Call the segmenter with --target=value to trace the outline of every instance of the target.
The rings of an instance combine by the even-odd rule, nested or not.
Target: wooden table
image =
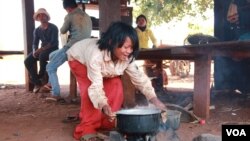
[[[211,61],[214,56],[227,56],[231,57],[250,58],[250,41],[231,41],[229,42],[221,42],[199,45],[190,45],[178,46],[166,47],[162,46],[162,48],[151,49],[145,50],[140,51],[138,59],[142,60],[147,59],[170,60],[194,60],[194,85],[193,104],[193,108],[194,114],[200,117],[205,119],[209,118],[210,94],[210,89],[211,67]]]
[[[220,42],[207,44],[197,45],[172,46],[170,47],[166,46],[162,46],[161,48],[146,49],[139,52],[138,60],[152,59],[161,61],[162,60],[194,60],[194,85],[193,104],[193,108],[194,114],[200,117],[205,119],[209,118],[210,94],[210,89],[211,67],[211,61],[214,56],[226,56],[233,57],[250,58],[250,41],[231,41],[229,42]],[[70,93],[76,96],[76,84],[75,79],[71,79],[70,86]],[[129,88],[125,87],[126,91],[129,91]]]

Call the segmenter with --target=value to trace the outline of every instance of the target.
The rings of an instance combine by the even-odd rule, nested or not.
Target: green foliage
[[[188,32],[191,36],[193,34],[200,33],[202,31],[203,34],[209,35],[213,36],[213,32],[214,32],[212,27],[210,27],[204,26],[206,27],[202,26],[198,25],[199,24],[188,23],[188,26],[190,31]]]
[[[205,19],[207,18],[204,12],[208,10],[213,8],[213,0],[136,0],[134,1],[135,5],[133,12],[134,17],[138,16],[140,14],[144,14],[147,18],[149,22],[149,26],[152,25],[158,25],[162,23],[167,23],[173,20],[180,20],[185,16],[187,15],[192,16],[200,16]]]

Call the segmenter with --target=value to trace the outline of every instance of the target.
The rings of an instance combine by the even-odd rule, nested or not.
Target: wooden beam
[[[35,24],[33,19],[34,9],[34,0],[22,0],[22,4],[23,22],[23,27],[24,31],[23,35],[24,39],[24,52],[25,58],[32,50],[33,32],[33,31],[35,28]],[[31,91],[33,89],[34,85],[30,82],[29,75],[27,70],[25,70],[25,85],[26,91]],[[36,66],[33,67],[37,68]]]
[[[24,52],[22,51],[16,51],[8,50],[10,51],[6,50],[0,50],[0,55],[11,55],[24,54]]]

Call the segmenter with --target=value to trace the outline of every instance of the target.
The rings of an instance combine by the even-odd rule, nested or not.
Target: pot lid
[[[157,114],[161,113],[161,110],[156,108],[135,108],[131,109],[123,109],[117,112],[116,114],[119,115],[119,114],[122,115],[146,115]]]

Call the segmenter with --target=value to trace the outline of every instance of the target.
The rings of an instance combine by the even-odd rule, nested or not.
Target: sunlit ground
[[[25,84],[25,73],[24,60],[24,56],[22,55],[15,55],[11,56],[4,56],[4,59],[1,59],[0,62],[0,67],[1,65],[0,72],[0,84]],[[69,84],[69,76],[70,76],[68,64],[66,61],[62,66],[59,67],[58,71],[58,75],[60,79],[60,84]]]

